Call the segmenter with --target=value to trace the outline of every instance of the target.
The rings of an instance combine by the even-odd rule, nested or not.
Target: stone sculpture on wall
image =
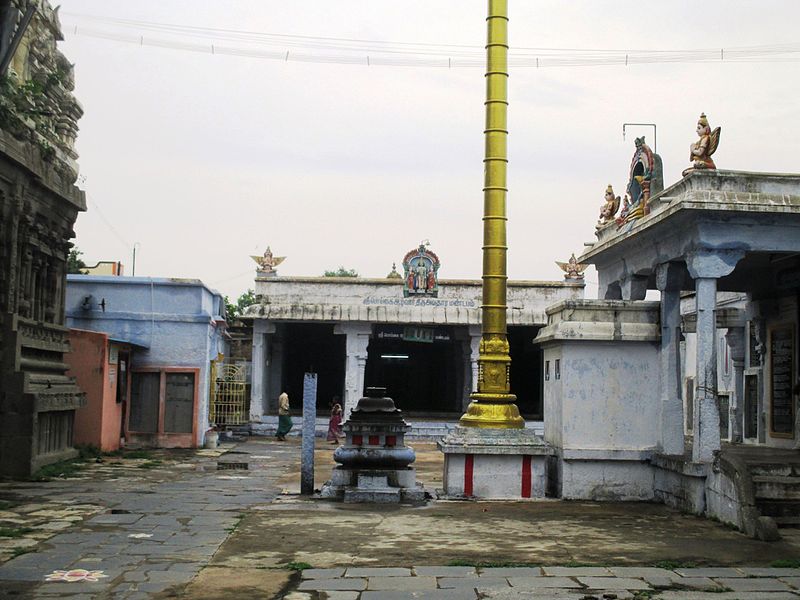
[[[696,131],[699,137],[698,141],[691,144],[690,149],[689,160],[692,161],[692,166],[682,172],[684,176],[694,170],[705,169],[716,169],[716,166],[711,157],[717,149],[719,142],[721,131],[720,126],[711,131],[706,115],[702,112],[697,123]]]

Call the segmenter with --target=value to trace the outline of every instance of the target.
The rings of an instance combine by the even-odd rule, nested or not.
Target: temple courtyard
[[[90,458],[66,478],[55,472],[50,480],[0,483],[0,559],[0,598],[265,598],[355,600],[417,598],[716,598],[800,598],[800,529],[782,529],[783,540],[770,543],[754,540],[718,523],[649,503],[606,503],[545,500],[522,502],[428,501],[424,506],[344,504],[300,496],[300,445],[298,437],[283,443],[267,438],[250,438],[247,442],[225,444],[217,450],[153,450]],[[418,478],[431,492],[441,486],[442,456],[433,443],[416,443]],[[318,439],[315,472],[318,489],[330,475],[332,447]]]

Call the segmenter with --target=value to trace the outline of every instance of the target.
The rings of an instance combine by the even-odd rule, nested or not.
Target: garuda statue
[[[585,278],[583,272],[588,268],[588,264],[578,263],[574,253],[573,253],[567,263],[556,261],[556,264],[564,271],[566,280],[581,280]]]
[[[258,271],[269,273],[275,272],[275,268],[283,262],[286,257],[274,257],[269,245],[263,255],[264,256],[250,256],[258,265]]]

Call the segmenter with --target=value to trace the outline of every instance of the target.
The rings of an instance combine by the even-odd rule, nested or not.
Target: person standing
[[[326,440],[334,444],[339,444],[339,437],[342,436],[342,407],[337,401],[333,404],[329,421],[329,426]]]
[[[290,414],[290,407],[288,394],[285,391],[280,394],[278,401],[278,413],[279,417],[278,422],[278,428],[276,434],[277,439],[281,441],[285,441],[285,437],[291,429],[293,424]]]

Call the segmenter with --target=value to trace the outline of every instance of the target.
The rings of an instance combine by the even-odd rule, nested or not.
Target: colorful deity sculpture
[[[599,220],[596,228],[600,229],[609,223],[613,222],[616,214],[620,206],[620,197],[614,195],[613,186],[608,184],[604,199],[605,201],[601,208]]]
[[[694,170],[709,169],[716,169],[716,166],[711,157],[715,152],[718,146],[721,132],[720,126],[711,131],[706,115],[702,112],[697,123],[696,131],[699,137],[698,141],[695,142],[690,145],[690,151],[689,160],[692,161],[692,166],[682,172],[684,176]]]
[[[622,211],[616,219],[617,226],[621,226],[649,214],[648,202],[652,194],[656,194],[663,190],[663,175],[662,162],[660,156],[654,153],[646,143],[644,136],[635,140],[635,151],[631,163],[629,174],[629,179]]]
[[[404,297],[423,296],[438,297],[438,270],[440,266],[440,262],[436,254],[429,250],[426,243],[421,243],[418,248],[407,253],[403,260],[404,276],[405,283],[404,288]]]

